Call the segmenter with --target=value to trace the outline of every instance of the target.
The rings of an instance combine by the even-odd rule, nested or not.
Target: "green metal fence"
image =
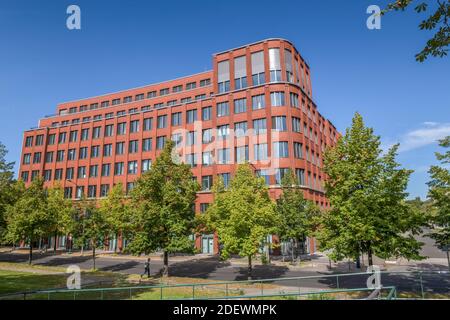
[[[81,300],[79,299],[100,300],[125,299],[151,299],[155,300],[176,299],[298,299],[312,298],[359,299],[367,298],[374,290],[368,289],[366,283],[369,273],[361,272],[362,273],[330,274],[313,276],[234,281],[224,281],[182,284],[169,284],[104,288],[95,288],[75,290],[62,289],[52,290],[41,290],[30,292],[23,292],[1,296],[0,299]],[[450,273],[445,271],[386,271],[380,272],[382,288],[377,298],[384,299],[407,298],[417,299],[436,298],[435,294],[450,298]]]

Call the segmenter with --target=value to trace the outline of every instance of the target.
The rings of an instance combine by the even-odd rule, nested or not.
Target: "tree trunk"
[[[29,265],[33,264],[32,263],[32,242],[30,239],[29,250]]]
[[[168,277],[169,275],[169,268],[168,257],[168,253],[167,251],[163,251],[163,260],[164,264],[163,269],[163,275],[164,277]]]
[[[248,257],[248,280],[252,280],[252,259],[251,255],[249,256]]]
[[[371,265],[372,267],[373,263],[372,251],[370,247],[368,249],[368,263],[370,267]]]
[[[54,236],[54,246],[53,251],[56,252],[57,248],[57,233],[58,235],[57,231],[55,231]]]
[[[361,268],[360,258],[359,254],[356,260],[356,268],[359,269]]]
[[[93,268],[95,272],[96,269],[96,259],[95,248],[95,244],[93,247]]]

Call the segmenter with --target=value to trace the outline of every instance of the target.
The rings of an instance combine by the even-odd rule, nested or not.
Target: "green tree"
[[[431,177],[431,181],[428,183],[429,187],[429,196],[433,202],[433,206],[435,209],[435,214],[433,215],[432,222],[435,227],[434,231],[430,233],[430,237],[433,238],[440,247],[450,246],[450,170],[447,168],[450,163],[450,150],[447,150],[444,154],[436,153],[436,158],[440,161],[442,166],[435,165],[430,168],[429,173]],[[440,141],[440,146],[446,148],[450,148],[450,136],[448,136]]]
[[[239,166],[232,180],[229,188],[225,190],[221,179],[216,183],[213,189],[214,195],[214,201],[209,207],[207,211],[207,220],[210,228],[217,231],[220,241],[223,246],[221,254],[224,258],[228,258],[232,254],[237,254],[248,258],[248,276],[251,280],[252,268],[252,257],[256,255],[268,235],[277,233],[281,220],[275,208],[275,203],[270,199],[267,186],[265,184],[264,179],[255,177],[249,165],[245,164]]]
[[[107,219],[102,211],[97,208],[95,202],[87,199],[83,196],[79,201],[77,208],[77,212],[72,230],[76,245],[84,248],[85,244],[90,244],[92,249],[93,269],[96,270],[96,249],[105,245],[105,239],[110,229]]]
[[[102,199],[100,203],[99,209],[103,214],[107,221],[110,228],[109,236],[111,237],[112,235],[119,236],[120,232],[122,236],[127,233],[130,229],[130,218],[126,211],[125,194],[122,183],[119,183],[113,187],[106,198]]]
[[[5,147],[0,141],[0,241],[6,230],[6,210],[7,206],[13,204],[17,198],[14,193],[14,188],[13,186],[14,182],[13,177],[14,175],[13,170],[14,166],[14,162],[7,162],[5,158],[8,152]]]
[[[50,219],[49,230],[51,235],[54,236],[54,246],[53,250],[56,251],[57,245],[56,240],[58,235],[66,235],[70,232],[70,228],[72,223],[73,211],[73,207],[72,202],[64,197],[64,190],[59,184],[55,184],[53,187],[48,189],[47,194],[47,207],[46,209]]]
[[[32,264],[32,258],[33,242],[37,241],[42,237],[48,235],[49,231],[49,227],[51,220],[47,211],[46,191],[43,186],[43,180],[39,178],[34,180],[27,189],[21,181],[17,184],[16,188],[22,195],[15,203],[7,208],[7,232],[6,237],[9,242],[14,243],[25,241],[29,243],[29,264]]]
[[[390,11],[404,11],[414,3],[416,3],[415,10],[418,13],[426,12],[433,5],[433,12],[424,20],[418,25],[421,30],[431,31],[436,30],[432,38],[428,40],[425,46],[415,57],[417,61],[422,62],[426,60],[430,55],[434,57],[445,57],[448,53],[448,46],[450,43],[450,1],[442,0],[425,1],[403,0],[397,0],[397,1],[389,3],[386,9],[382,11],[382,15]]]
[[[362,117],[356,113],[352,123],[352,127],[347,129],[344,137],[340,138],[336,146],[326,150],[324,157],[324,171],[327,175],[326,190],[332,208],[322,216],[318,238],[322,249],[332,251],[330,257],[335,260],[341,260],[345,258],[357,259],[361,253],[367,253],[370,266],[373,262],[372,258],[374,254],[385,258],[390,256],[420,259],[419,251],[421,247],[421,243],[414,239],[413,235],[420,233],[420,228],[426,222],[423,216],[417,211],[410,209],[405,200],[407,194],[405,190],[412,171],[400,168],[395,159],[398,145],[392,147],[385,155],[381,154],[379,137],[373,134],[373,129],[365,127]]]
[[[133,230],[127,250],[134,254],[148,254],[157,250],[163,250],[164,262],[163,275],[167,276],[169,272],[168,259],[169,253],[180,252],[192,252],[194,247],[193,241],[188,238],[194,231],[195,216],[194,205],[198,188],[198,183],[192,179],[192,173],[189,166],[175,161],[176,155],[172,155],[174,146],[173,141],[168,141],[164,149],[154,163],[150,171],[143,174],[136,182],[135,186],[131,192],[131,197],[128,207],[128,211],[133,222]]]
[[[281,219],[281,222],[278,234],[281,241],[292,241],[295,248],[299,248],[300,246],[304,246],[307,237],[312,235],[315,229],[315,225],[319,210],[312,202],[305,199],[303,195],[303,191],[296,183],[295,175],[290,169],[288,173],[284,176],[281,182],[282,194],[276,203],[276,209]],[[294,260],[294,250],[292,250],[292,260]]]

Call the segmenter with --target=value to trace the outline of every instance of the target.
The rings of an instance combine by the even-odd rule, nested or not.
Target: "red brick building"
[[[40,119],[38,128],[25,131],[19,177],[28,183],[36,176],[42,176],[49,187],[57,180],[63,186],[67,197],[75,199],[84,194],[90,198],[104,197],[113,185],[120,182],[129,190],[141,172],[148,170],[168,138],[177,142],[181,159],[192,165],[192,173],[202,187],[196,203],[196,212],[202,212],[213,199],[210,190],[216,176],[221,174],[227,183],[239,163],[249,161],[260,176],[264,176],[274,198],[280,194],[279,181],[289,167],[295,172],[307,198],[324,207],[330,206],[323,192],[322,152],[326,146],[335,144],[338,134],[335,127],[319,113],[313,100],[309,67],[292,43],[283,39],[268,39],[215,54],[212,62],[213,70],[172,80],[94,97],[58,104],[56,115]],[[204,252],[217,252],[217,239],[211,235],[197,237],[196,244]],[[308,246],[311,252],[315,250],[312,240]]]

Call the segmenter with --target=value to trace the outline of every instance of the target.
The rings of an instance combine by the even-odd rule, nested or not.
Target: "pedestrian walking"
[[[147,275],[148,278],[150,278],[150,265],[151,259],[149,258],[147,258],[147,260],[144,265],[145,267],[143,274],[141,274],[141,278],[145,275]]]

